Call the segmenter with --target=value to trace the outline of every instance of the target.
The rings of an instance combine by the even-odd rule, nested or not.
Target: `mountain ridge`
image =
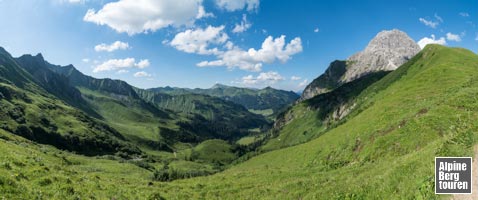
[[[279,113],[299,98],[299,96],[295,92],[276,89],[268,86],[262,89],[258,89],[242,88],[233,86],[229,86],[221,84],[216,84],[207,89],[196,88],[192,89],[188,88],[166,87],[149,88],[147,91],[151,91],[173,95],[186,94],[201,94],[216,97],[242,105],[250,110],[262,111],[271,109],[272,113],[264,115],[272,117]]]

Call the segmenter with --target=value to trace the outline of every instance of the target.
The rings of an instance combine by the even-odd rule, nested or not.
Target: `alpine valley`
[[[434,156],[471,156],[478,137],[478,98],[478,55],[466,49],[430,44],[422,49],[404,32],[395,29],[378,33],[363,50],[344,60],[333,61],[324,73],[311,82],[300,96],[293,92],[266,87],[262,89],[243,88],[218,84],[208,89],[167,87],[145,89],[134,87],[122,80],[98,79],[84,74],[71,65],[61,66],[50,64],[41,54],[12,57],[5,49],[0,48],[0,195],[4,199],[440,199],[434,192]]]

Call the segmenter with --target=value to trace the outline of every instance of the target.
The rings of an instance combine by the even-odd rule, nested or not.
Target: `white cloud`
[[[464,12],[460,12],[459,15],[463,17],[469,17],[469,13]]]
[[[277,60],[284,63],[290,59],[292,55],[302,52],[303,48],[302,47],[301,39],[297,37],[292,40],[287,44],[285,42],[285,37],[283,34],[282,36],[274,39],[272,36],[267,37],[262,44],[262,48],[258,50],[251,48],[246,51],[239,48],[235,46],[231,49],[225,52],[218,55],[219,60],[211,61],[204,61],[197,64],[197,66],[201,67],[212,66],[226,66],[231,69],[237,67],[240,69],[250,71],[261,71],[263,63],[272,63]]]
[[[320,31],[319,28],[315,28],[314,31],[316,33],[318,33]]]
[[[82,62],[87,63],[91,62],[90,61],[90,59],[86,58],[84,58],[83,57]]]
[[[478,41],[478,33],[476,33],[476,35],[475,40]]]
[[[293,76],[290,78],[292,81],[296,81],[301,79],[302,78],[297,76]]]
[[[139,78],[140,77],[150,77],[153,75],[146,73],[148,72],[142,71],[138,72],[137,72],[132,76],[137,77]]]
[[[419,18],[419,21],[427,26],[428,26],[432,28],[436,28],[439,24],[439,22],[435,22],[430,20],[427,20],[423,18]]]
[[[150,66],[150,64],[149,60],[145,59],[147,60],[140,60],[140,62],[134,65],[137,67],[141,69],[145,68],[149,66]]]
[[[253,11],[258,9],[260,3],[259,0],[216,0],[216,4],[219,8],[224,9],[228,11],[234,11],[241,10],[245,8],[248,10],[246,11]]]
[[[129,48],[129,44],[124,42],[119,41],[115,41],[115,42],[109,45],[104,43],[97,45],[94,47],[95,51],[100,52],[100,51],[104,51],[111,52],[117,50],[125,50]]]
[[[297,85],[299,86],[297,87],[301,88],[307,86],[308,82],[308,79],[305,79]]]
[[[180,33],[176,34],[174,38],[169,44],[174,47],[178,50],[189,53],[195,53],[203,55],[209,55],[213,54],[216,55],[222,52],[216,48],[208,48],[212,44],[221,44],[225,43],[228,39],[228,35],[223,32],[224,26],[216,27],[209,26],[205,29],[201,29],[199,28],[194,30],[190,29]]]
[[[204,6],[200,5],[199,8],[198,13],[196,17],[196,19],[198,19],[210,17],[215,17],[213,13],[207,13],[205,10]]]
[[[460,42],[461,40],[461,39],[460,35],[451,33],[450,32],[446,34],[447,40],[451,41]]]
[[[140,33],[153,32],[159,29],[171,26],[179,26],[192,24],[200,12],[200,7],[202,3],[202,0],[119,0],[119,1],[107,3],[98,11],[91,9],[88,10],[83,19],[85,21],[94,23],[98,25],[106,25],[120,33],[125,33],[132,35]]]
[[[257,85],[270,84],[274,84],[278,82],[278,81],[282,81],[285,80],[278,72],[271,71],[267,72],[263,72],[261,73],[256,77],[252,76],[254,75],[243,76],[240,83],[246,85]]]
[[[439,39],[435,39],[435,34],[434,36],[432,33],[431,38],[425,37],[421,39],[418,43],[418,44],[422,49],[428,44],[435,44],[446,45],[446,41],[444,37],[442,37]]]
[[[136,63],[134,58],[127,58],[125,59],[114,59],[108,60],[97,66],[93,69],[94,74],[95,73],[105,71],[109,71],[122,70],[130,68],[139,68],[141,69],[149,66],[150,64],[148,60],[141,60],[140,62]]]
[[[235,26],[233,30],[231,31],[234,33],[241,33],[249,29],[252,25],[252,24],[247,21],[247,15],[245,14],[243,14],[243,16],[242,20],[240,24],[235,24]]]

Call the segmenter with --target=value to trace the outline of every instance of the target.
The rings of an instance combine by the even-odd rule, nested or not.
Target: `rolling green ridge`
[[[113,199],[439,199],[439,195],[434,195],[434,156],[472,156],[472,148],[478,138],[478,128],[475,124],[478,118],[478,56],[469,50],[458,48],[449,48],[438,45],[429,45],[407,63],[390,73],[373,74],[342,86],[333,91],[295,105],[285,112],[283,116],[293,113],[287,121],[279,125],[274,139],[291,140],[283,143],[268,143],[270,150],[213,175],[180,180],[173,180],[179,177],[184,178],[212,173],[219,169],[209,162],[229,162],[238,156],[233,146],[222,140],[206,140],[193,148],[184,148],[165,162],[149,164],[152,168],[145,167],[131,159],[113,158],[109,156],[88,157],[62,151],[50,146],[40,145],[13,134],[12,130],[0,129],[0,197],[28,199],[75,199],[80,198]],[[31,77],[23,70],[4,66],[15,64],[3,61],[8,58],[0,57],[0,75],[11,74],[20,76],[11,81],[3,77],[1,85],[10,89],[1,89],[1,105],[30,104],[21,98],[52,98],[40,87],[32,91],[22,89],[22,85],[31,84]],[[79,87],[87,103],[99,102],[93,98],[112,98],[109,94]],[[165,111],[172,117],[183,116],[184,112],[172,113]],[[345,112],[334,114],[337,108],[347,108]],[[15,117],[8,117],[12,124],[16,125]],[[107,116],[104,111],[99,110],[100,116]],[[18,90],[15,94],[3,91]],[[107,102],[119,101],[115,97]],[[78,110],[65,104],[68,109]],[[122,141],[121,136],[116,136],[118,141]],[[64,101],[57,100],[56,105]],[[159,107],[148,103],[155,108]]]
[[[195,94],[202,94],[220,98],[242,105],[246,108],[257,113],[274,118],[276,114],[278,114],[298,99],[299,95],[291,91],[287,91],[279,90],[269,87],[260,90],[254,89],[233,87],[220,84],[215,84],[212,88],[206,89],[201,89],[197,88],[193,89],[181,88],[166,87],[152,88],[147,90],[150,91],[166,94],[174,95]]]

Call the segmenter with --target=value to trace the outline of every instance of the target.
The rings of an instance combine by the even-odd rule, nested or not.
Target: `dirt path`
[[[472,167],[472,194],[464,195],[463,194],[459,195],[460,194],[453,195],[451,199],[449,200],[478,200],[478,145],[474,147],[474,153]]]

